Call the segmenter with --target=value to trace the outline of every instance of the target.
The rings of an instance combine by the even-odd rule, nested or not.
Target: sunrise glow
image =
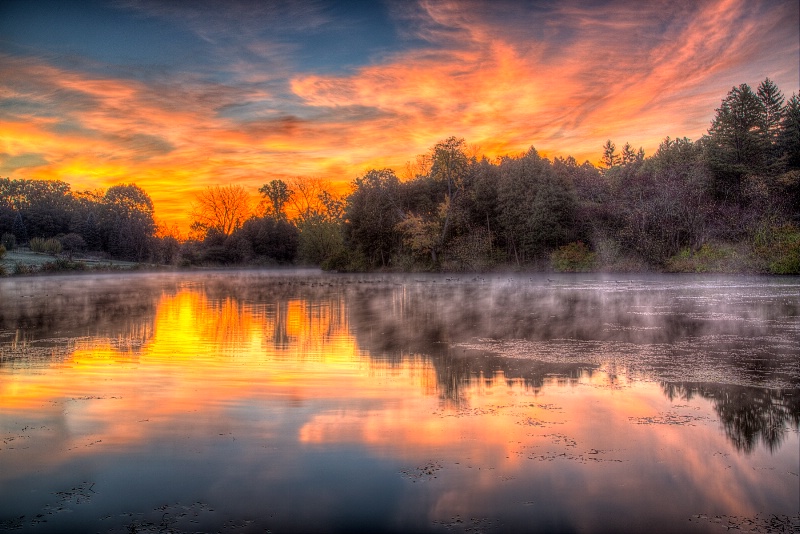
[[[136,183],[153,197],[157,220],[188,230],[191,199],[203,187],[236,183],[253,191],[273,178],[314,177],[339,185],[340,190],[371,168],[393,167],[400,175],[404,165],[450,135],[463,137],[477,153],[491,157],[520,153],[532,145],[547,157],[568,156],[597,163],[606,139],[643,148],[650,155],[665,136],[698,138],[707,131],[716,107],[732,86],[772,78],[788,96],[798,90],[800,50],[798,2],[775,0],[723,0],[642,4],[565,2],[388,1],[384,3],[306,2],[167,3],[156,0],[132,0],[124,2],[3,2],[0,19],[0,176],[15,179],[56,179],[68,182],[74,191],[104,189],[120,183]]]

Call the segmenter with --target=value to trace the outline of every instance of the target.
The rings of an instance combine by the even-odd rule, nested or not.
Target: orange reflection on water
[[[390,337],[376,314],[391,313],[406,319],[428,313],[428,307],[392,297],[366,312],[363,298],[371,289],[332,288],[317,292],[306,282],[256,284],[246,277],[231,285],[222,276],[138,294],[132,306],[121,296],[96,312],[107,320],[101,337],[93,337],[82,321],[59,325],[61,338],[52,338],[41,359],[20,358],[0,367],[0,433],[11,445],[0,442],[1,482],[30,477],[32,469],[69,472],[78,462],[115,465],[134,466],[144,458],[171,464],[190,459],[174,480],[206,470],[238,487],[245,472],[264,492],[286,480],[311,488],[325,477],[317,472],[320,462],[337,464],[348,484],[360,477],[389,477],[380,481],[409,492],[410,481],[428,483],[432,501],[424,512],[432,522],[468,514],[489,515],[499,501],[543,502],[555,496],[582,512],[575,520],[575,530],[589,530],[610,504],[634,502],[655,514],[663,514],[663,491],[684,511],[726,511],[751,516],[765,509],[761,495],[785,495],[788,475],[764,471],[760,466],[796,465],[796,434],[774,454],[760,448],[748,455],[738,453],[719,426],[712,398],[668,396],[658,383],[639,380],[610,354],[603,364],[548,367],[544,361],[525,369],[522,358],[485,359],[436,340],[418,353],[403,350],[410,345],[400,336]],[[14,350],[40,351],[45,333],[22,332]],[[365,474],[362,459],[375,470]]]
[[[15,373],[0,382],[0,404],[6,412],[19,412],[31,417],[44,406],[62,409],[65,422],[82,419],[81,427],[91,426],[115,443],[141,439],[143,422],[165,422],[198,410],[213,418],[232,405],[248,403],[260,398],[287,398],[296,403],[327,398],[408,398],[431,393],[435,378],[433,367],[419,359],[396,366],[373,361],[361,352],[349,331],[342,301],[311,302],[293,299],[274,305],[248,305],[231,298],[213,300],[199,291],[187,289],[161,297],[151,327],[139,329],[150,334],[146,339],[131,337],[112,339],[78,340],[66,361],[49,363],[49,370]]]

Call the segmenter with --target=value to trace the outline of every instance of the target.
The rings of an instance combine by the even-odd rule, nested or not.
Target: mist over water
[[[349,531],[699,531],[748,525],[766,530],[774,516],[787,531],[798,526],[800,454],[800,282],[797,278],[657,276],[612,278],[590,275],[327,275],[314,271],[241,272],[0,279],[0,531],[194,532]]]

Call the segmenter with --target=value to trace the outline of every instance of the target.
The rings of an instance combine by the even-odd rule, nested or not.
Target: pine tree
[[[29,239],[26,226],[23,221],[21,213],[17,212],[16,216],[13,222],[12,231],[16,238],[16,242],[20,245],[27,244]]]
[[[626,165],[634,162],[638,159],[636,153],[630,143],[627,141],[623,147],[621,160],[623,165]]]
[[[791,169],[800,169],[800,98],[797,94],[793,94],[791,98],[787,101],[784,110],[781,127],[781,135],[780,139],[781,149],[786,158],[786,165]]]
[[[757,91],[758,97],[764,107],[763,113],[764,131],[765,136],[771,140],[775,140],[779,134],[784,113],[784,107],[785,97],[776,85],[767,77],[760,85]]]
[[[616,147],[614,143],[609,139],[603,147],[603,157],[601,161],[604,166],[608,169],[617,166],[620,162],[620,156],[615,153]]]
[[[767,171],[773,174],[781,172],[785,167],[785,157],[781,145],[781,135],[785,110],[784,105],[785,97],[776,85],[767,77],[760,85],[757,91],[757,95],[763,107],[762,112],[762,133],[765,155],[764,165]]]
[[[765,161],[764,106],[758,97],[747,84],[741,84],[730,91],[717,110],[707,137],[708,160],[715,177],[715,192],[719,196],[733,200],[739,198],[743,176],[758,175],[766,171]]]
[[[81,230],[81,234],[85,241],[89,250],[98,251],[102,249],[102,242],[100,229],[95,218],[94,213],[90,212]]]

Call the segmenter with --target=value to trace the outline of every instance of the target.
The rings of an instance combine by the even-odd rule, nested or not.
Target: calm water
[[[0,532],[289,532],[293,531],[504,532],[699,532],[800,530],[800,278],[641,277],[529,276],[324,275],[312,271],[262,274],[254,272],[0,279]]]

